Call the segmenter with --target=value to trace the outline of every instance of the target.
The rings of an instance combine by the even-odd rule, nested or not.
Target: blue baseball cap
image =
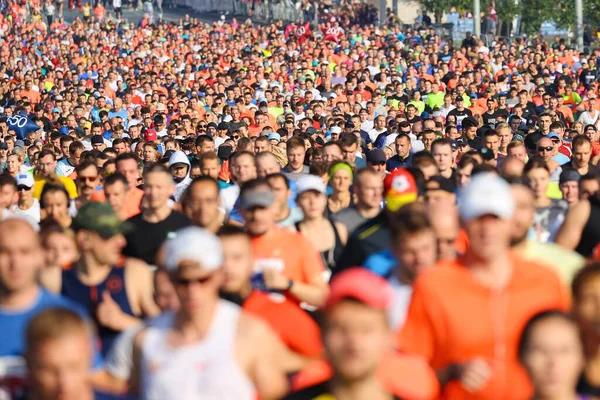
[[[560,135],[556,132],[551,132],[545,137],[549,139],[555,138],[559,138],[560,140]]]

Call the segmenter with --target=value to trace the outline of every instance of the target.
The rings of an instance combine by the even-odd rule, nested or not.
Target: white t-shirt
[[[39,223],[41,218],[40,213],[40,206],[39,201],[35,198],[34,197],[32,206],[28,209],[25,210],[20,208],[16,204],[13,208],[12,212],[16,215],[25,215],[30,217],[38,223]]]
[[[225,188],[220,191],[220,195],[221,201],[219,209],[228,216],[234,208],[236,202],[240,194],[240,189],[239,185],[235,184],[226,188]]]

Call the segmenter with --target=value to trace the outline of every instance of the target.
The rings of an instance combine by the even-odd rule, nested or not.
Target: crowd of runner
[[[361,6],[332,6],[318,28],[304,22],[263,26],[224,20],[208,23],[187,17],[175,24],[153,21],[147,14],[140,23],[130,23],[105,12],[93,13],[83,4],[83,16],[68,24],[61,18],[42,18],[44,3],[3,1],[0,24],[0,399],[319,399],[588,399],[600,396],[600,263],[600,150],[599,49],[580,54],[557,37],[551,44],[538,39],[498,40],[488,46],[470,34],[461,44],[438,37],[433,29],[355,24]]]

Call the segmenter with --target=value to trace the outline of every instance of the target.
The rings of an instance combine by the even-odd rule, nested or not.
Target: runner
[[[137,335],[134,341],[134,366],[132,392],[138,391],[143,399],[171,399],[193,396],[209,397],[214,396],[224,399],[254,399],[258,393],[265,398],[277,398],[287,391],[287,384],[275,352],[278,339],[267,326],[241,311],[237,306],[218,298],[218,291],[223,282],[224,276],[220,270],[223,260],[222,248],[217,237],[197,227],[190,227],[177,232],[177,239],[171,239],[165,243],[165,267],[170,271],[181,305],[181,310],[175,314],[171,312],[169,326],[162,328],[154,327],[146,328]],[[200,363],[203,368],[193,368]],[[257,375],[251,371],[261,371]]]
[[[71,398],[85,400],[108,400],[117,398],[95,392],[88,377],[90,366],[94,358],[94,350],[90,337],[94,334],[88,323],[81,318],[77,313],[65,308],[50,308],[35,316],[28,324],[25,334],[27,365],[30,372],[30,387],[28,391],[28,398],[34,398],[42,400],[48,400],[60,398]]]
[[[56,293],[60,293],[83,307],[89,314],[94,316],[101,342],[101,351],[104,356],[108,353],[118,333],[138,323],[141,316],[153,316],[159,312],[152,298],[153,285],[151,272],[146,264],[136,259],[121,259],[120,253],[125,243],[123,234],[127,227],[117,216],[108,204],[91,202],[82,207],[73,222],[73,228],[80,255],[79,259],[69,269],[63,270],[59,267],[45,269],[40,279],[48,289]]]
[[[146,170],[144,176],[144,203],[141,213],[127,220],[132,226],[132,230],[125,235],[127,243],[122,253],[127,256],[139,258],[150,265],[156,265],[156,255],[162,243],[179,229],[191,224],[189,218],[183,213],[173,210],[168,201],[175,191],[175,184],[167,168],[159,164],[155,164]]]
[[[460,198],[460,216],[469,237],[470,245],[465,255],[454,262],[441,262],[428,273],[417,278],[406,322],[398,337],[398,347],[406,351],[424,356],[440,377],[444,396],[459,396],[466,399],[479,397],[504,399],[528,397],[531,392],[531,386],[517,360],[517,338],[529,317],[543,310],[553,308],[565,310],[569,307],[569,296],[556,275],[546,268],[517,258],[508,252],[515,204],[508,184],[492,174],[483,173],[476,176],[463,191]],[[498,304],[502,312],[490,310],[490,304]],[[464,326],[478,326],[477,330],[465,330]],[[503,346],[507,351],[497,352],[498,346]],[[481,319],[488,319],[492,322],[480,324]],[[499,299],[506,299],[500,307]],[[475,342],[480,342],[480,346],[471,346]]]
[[[38,236],[30,224],[20,219],[10,219],[0,222],[0,323],[2,327],[2,338],[0,345],[0,395],[10,398],[17,398],[23,396],[27,377],[24,356],[26,349],[26,344],[24,334],[29,321],[41,312],[52,307],[66,307],[85,315],[85,312],[63,297],[52,294],[37,283],[37,275],[44,265],[44,259]]]
[[[324,278],[324,266],[318,254],[311,243],[301,235],[277,226],[274,220],[274,194],[266,181],[258,179],[247,182],[243,187],[240,196],[240,207],[242,215],[246,223],[246,228],[252,239],[253,256],[255,260],[253,283],[257,289],[278,294],[284,293],[286,297],[298,302],[303,302],[313,306],[321,306],[325,301],[328,290],[327,284]]]
[[[353,268],[341,273],[332,280],[331,294],[326,304],[323,336],[328,362],[319,361],[309,365],[304,373],[296,377],[296,385],[301,386],[308,386],[284,399],[292,400],[328,398],[352,398],[385,399],[404,398],[435,398],[438,390],[437,381],[432,371],[418,358],[390,353],[388,339],[390,332],[386,311],[392,302],[393,290],[385,280],[370,272],[359,268]]]

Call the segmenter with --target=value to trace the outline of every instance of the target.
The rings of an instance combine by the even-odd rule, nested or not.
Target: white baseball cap
[[[29,174],[18,174],[16,178],[17,187],[18,186],[25,186],[29,188],[30,188],[34,186],[34,180],[33,175]]]
[[[468,221],[475,219],[488,214],[494,215],[502,219],[510,219],[513,215],[515,206],[513,197],[510,186],[504,179],[493,173],[482,173],[475,176],[471,181],[459,194],[459,212],[461,220]]]
[[[297,196],[307,191],[316,191],[322,194],[326,194],[326,189],[325,185],[323,181],[320,177],[313,175],[306,175],[299,178],[296,185],[296,190]]]
[[[176,271],[182,261],[193,261],[199,263],[202,269],[209,272],[219,269],[223,263],[223,253],[220,239],[215,235],[202,228],[196,227],[186,227],[176,232],[174,237],[168,239],[165,245],[165,250],[164,267],[170,271]]]

